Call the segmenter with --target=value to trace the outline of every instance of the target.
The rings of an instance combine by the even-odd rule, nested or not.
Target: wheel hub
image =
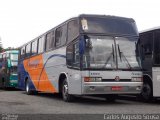
[[[27,83],[26,88],[27,93],[29,90],[29,85]]]
[[[66,97],[68,93],[68,85],[66,83],[63,88],[63,92]]]

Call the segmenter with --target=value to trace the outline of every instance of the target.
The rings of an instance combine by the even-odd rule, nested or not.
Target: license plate
[[[122,89],[122,87],[120,86],[112,86],[111,89],[113,91],[121,91]]]

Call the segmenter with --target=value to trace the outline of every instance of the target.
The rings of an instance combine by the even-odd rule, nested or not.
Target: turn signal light
[[[143,77],[132,77],[132,81],[135,82],[142,82],[143,81]]]
[[[101,82],[102,80],[102,78],[100,77],[84,77],[84,82]]]

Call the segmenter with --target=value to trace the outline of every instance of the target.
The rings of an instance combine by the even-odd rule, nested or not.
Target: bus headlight
[[[132,77],[131,81],[132,79],[132,82],[142,82],[143,80],[143,78],[141,77]]]
[[[102,78],[100,77],[84,77],[84,82],[101,82],[102,80]]]

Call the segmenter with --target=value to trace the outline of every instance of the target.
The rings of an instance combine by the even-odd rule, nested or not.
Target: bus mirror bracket
[[[85,50],[86,43],[85,40],[84,36],[82,36],[80,37],[79,46],[79,54],[82,55],[84,54]]]

